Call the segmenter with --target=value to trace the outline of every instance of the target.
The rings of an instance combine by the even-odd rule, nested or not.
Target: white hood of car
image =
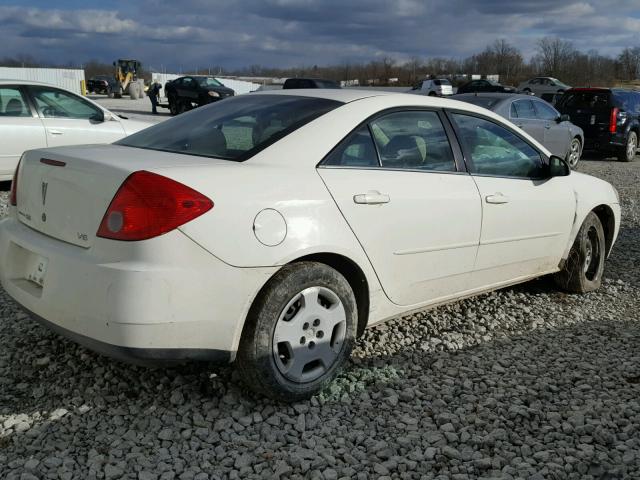
[[[124,119],[120,118],[119,120],[127,136],[152,126],[156,124],[155,123],[138,120],[130,119]]]

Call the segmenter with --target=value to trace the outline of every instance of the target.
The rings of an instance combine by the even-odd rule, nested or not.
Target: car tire
[[[171,115],[176,115],[179,113],[176,99],[172,96],[169,96],[168,99],[169,108]]]
[[[429,96],[436,96],[436,93],[432,91],[430,91],[428,95]]]
[[[288,402],[306,399],[322,390],[337,374],[349,357],[355,341],[357,325],[357,312],[355,296],[349,284],[343,275],[327,265],[314,262],[298,262],[283,267],[267,284],[252,305],[241,339],[237,359],[237,369],[244,383],[251,389],[274,399]]]
[[[617,157],[619,161],[628,162],[633,162],[637,153],[638,145],[638,134],[634,131],[630,131],[627,137],[625,147],[619,151]]]
[[[576,169],[576,168],[581,156],[582,143],[579,137],[574,137],[570,144],[569,150],[566,156],[566,160],[569,165],[571,169]]]
[[[601,221],[594,212],[590,212],[585,219],[578,233],[561,271],[555,274],[554,278],[558,286],[563,290],[574,293],[587,293],[598,289],[601,285],[606,254],[606,246],[604,232]]]
[[[114,98],[114,94],[111,89],[108,89],[106,93],[109,99],[110,98]]]
[[[529,95],[531,94],[531,89],[529,88],[525,88],[524,90],[523,88],[523,93]]]

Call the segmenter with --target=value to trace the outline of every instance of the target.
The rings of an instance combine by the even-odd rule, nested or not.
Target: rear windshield
[[[449,80],[445,79],[436,79],[438,80],[434,80],[434,84],[437,85],[441,85],[450,86],[451,84]]]
[[[455,96],[454,99],[462,101],[488,109],[491,109],[495,105],[501,100],[500,98],[481,96],[472,95],[470,96]]]
[[[271,95],[254,95],[248,94],[217,102],[191,111],[120,140],[115,144],[139,148],[237,161],[244,161],[295,130],[341,105],[341,102],[326,99],[297,96]]]
[[[593,90],[591,91],[573,91],[565,92],[561,99],[559,107],[563,113],[571,111],[582,110],[596,111],[603,110],[608,110],[610,106],[611,95],[609,91],[603,90]]]

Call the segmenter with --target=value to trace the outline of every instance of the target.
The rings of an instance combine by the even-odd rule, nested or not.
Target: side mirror
[[[563,114],[559,116],[557,120],[558,123],[565,122],[570,122],[570,116],[567,114]]]
[[[559,177],[566,176],[570,175],[571,169],[564,159],[558,156],[552,155],[549,160],[549,177]]]
[[[102,116],[101,118],[97,118],[97,121],[103,122],[107,122],[112,120],[113,119],[113,115],[110,112],[106,111],[102,111]]]

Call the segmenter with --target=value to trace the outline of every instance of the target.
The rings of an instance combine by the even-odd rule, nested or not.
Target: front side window
[[[219,81],[212,77],[197,77],[197,81],[200,86],[205,87],[219,87],[223,86]]]
[[[0,87],[0,116],[5,117],[30,117],[31,113],[27,103],[20,90],[16,87]]]
[[[544,178],[546,173],[540,154],[521,138],[502,126],[484,119],[462,114],[452,114],[461,135],[461,140],[464,146],[471,173],[485,175],[524,178]]]
[[[536,119],[536,113],[534,109],[532,101],[527,99],[528,100],[518,100],[513,102],[511,109],[512,113],[511,116],[515,118],[528,119]]]
[[[39,114],[45,118],[63,118],[72,119],[101,120],[103,117],[103,113],[98,107],[71,93],[56,89],[52,89],[45,87],[30,87]]]
[[[237,161],[244,161],[278,140],[311,121],[340,106],[341,102],[326,99],[297,96],[273,95],[254,95],[234,97],[202,107],[161,123],[120,140],[117,144],[140,148]]]
[[[547,103],[542,101],[532,101],[535,107],[537,113],[537,117],[541,119],[550,121],[552,120],[556,120],[560,115],[556,110]]]

